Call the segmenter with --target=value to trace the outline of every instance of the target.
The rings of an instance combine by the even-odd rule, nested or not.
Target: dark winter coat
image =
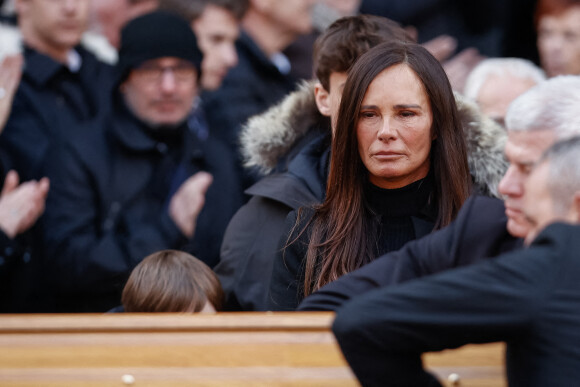
[[[267,309],[267,290],[272,268],[270,256],[277,250],[278,241],[284,230],[284,221],[288,213],[300,207],[320,203],[324,198],[328,163],[330,135],[321,133],[308,144],[303,149],[291,162],[287,172],[270,175],[262,179],[245,191],[252,198],[235,215],[228,226],[222,246],[220,262],[215,268],[226,294],[226,305],[229,310],[253,310],[262,311]]]
[[[80,56],[82,63],[78,72],[71,72],[67,67],[51,58],[27,47],[23,52],[25,65],[19,87],[14,98],[12,110],[0,139],[0,147],[10,159],[13,167],[19,174],[22,181],[43,177],[46,158],[51,146],[56,146],[75,132],[86,128],[82,124],[108,112],[112,83],[112,67],[97,60],[95,56],[79,46],[75,49]]]
[[[226,308],[230,310],[261,311],[267,310],[267,295],[273,259],[279,239],[284,230],[284,222],[288,213],[300,207],[319,203],[324,199],[330,146],[330,124],[328,119],[320,115],[315,104],[313,91],[309,84],[302,84],[300,90],[291,94],[280,103],[261,115],[253,117],[244,128],[241,135],[242,151],[249,167],[261,169],[267,175],[244,192],[252,197],[233,217],[226,231],[220,254],[220,262],[215,269],[226,294]]]

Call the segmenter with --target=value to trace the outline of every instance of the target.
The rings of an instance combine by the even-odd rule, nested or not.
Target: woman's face
[[[383,70],[370,84],[364,97],[358,118],[357,131],[358,147],[360,156],[369,173],[370,182],[382,188],[390,189],[403,187],[426,176],[429,170],[429,158],[433,136],[431,129],[433,120],[429,99],[419,78],[407,65],[399,64]]]

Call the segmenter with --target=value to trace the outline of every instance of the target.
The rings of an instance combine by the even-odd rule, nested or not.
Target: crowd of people
[[[0,7],[0,313],[53,312],[177,312],[335,310],[333,329],[344,355],[363,386],[428,386],[439,382],[421,367],[420,354],[470,343],[506,341],[509,386],[573,385],[580,377],[580,340],[575,330],[580,324],[580,260],[574,247],[580,237],[580,118],[580,0],[496,1],[418,1],[411,8],[398,1],[342,0],[3,0]],[[521,41],[535,40],[534,50],[513,51],[513,9],[520,9]]]

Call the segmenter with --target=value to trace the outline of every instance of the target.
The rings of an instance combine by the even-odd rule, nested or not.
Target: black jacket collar
[[[25,66],[24,69],[25,76],[34,83],[40,86],[44,86],[58,74],[62,71],[69,71],[68,67],[64,64],[54,60],[50,57],[35,50],[29,47],[25,46],[24,51]],[[85,51],[79,45],[73,49],[81,56],[83,63],[86,58]]]
[[[288,77],[282,74],[270,59],[265,54],[261,49],[255,42],[246,32],[242,30],[240,34],[240,38],[238,39],[237,46],[239,50],[243,50],[247,52],[247,57],[253,62],[260,63],[261,71],[272,72],[280,75],[278,76]]]
[[[107,125],[110,131],[109,135],[113,137],[122,146],[127,149],[136,152],[150,152],[154,151],[163,154],[167,152],[167,146],[150,135],[144,123],[137,118],[125,106],[121,96],[117,95],[117,108],[115,112],[112,125]],[[195,137],[187,127],[187,122],[183,122],[183,141],[180,142],[184,148],[185,154],[190,156],[192,160],[203,159],[204,153],[201,142],[196,141]]]

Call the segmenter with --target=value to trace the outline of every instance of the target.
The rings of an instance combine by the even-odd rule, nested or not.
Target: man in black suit
[[[505,201],[474,196],[465,203],[454,222],[447,227],[418,240],[410,242],[400,250],[386,255],[324,287],[303,301],[298,310],[336,310],[347,300],[371,290],[457,267],[468,265],[521,247],[522,241],[528,234],[530,226],[522,211],[523,203],[524,183],[533,165],[545,150],[557,140],[580,134],[580,118],[577,113],[577,108],[580,104],[580,76],[567,76],[552,79],[534,87],[514,101],[510,107],[506,120],[508,135],[505,151],[510,166],[498,187]]]
[[[88,22],[89,0],[67,1],[20,0],[16,4],[19,31],[22,35],[22,40],[24,64],[21,81],[13,101],[11,112],[0,140],[0,148],[9,157],[13,167],[19,174],[22,180],[38,179],[45,176],[46,157],[52,147],[67,139],[73,134],[86,128],[81,125],[106,113],[112,84],[112,68],[100,61],[79,44]]]
[[[529,224],[526,242],[529,248],[502,255],[496,259],[388,288],[373,291],[354,299],[339,310],[333,328],[344,355],[363,386],[424,386],[439,385],[433,377],[422,369],[421,353],[459,347],[464,344],[507,341],[506,360],[509,386],[575,386],[580,378],[580,281],[580,225],[580,162],[577,156],[580,152],[580,136],[557,143],[544,154],[527,179],[523,201],[523,215]]]

